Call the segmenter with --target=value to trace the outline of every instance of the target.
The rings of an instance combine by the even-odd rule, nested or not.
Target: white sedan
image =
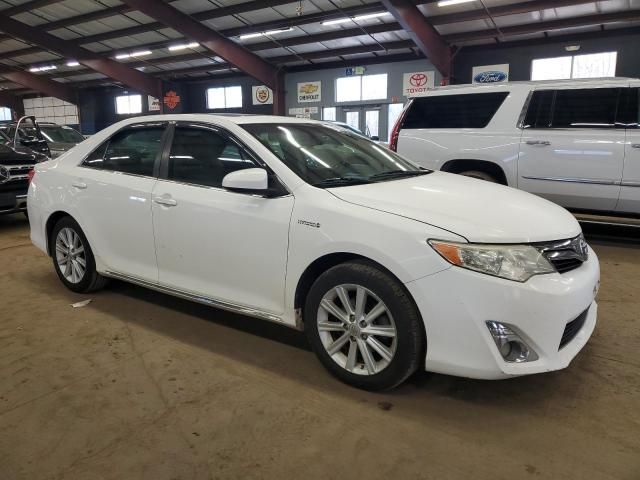
[[[456,175],[425,170],[362,137],[309,120],[267,116],[218,116],[196,114],[130,118],[107,128],[56,159],[38,165],[29,187],[28,208],[33,243],[53,258],[53,265],[63,285],[78,293],[101,289],[110,277],[303,330],[323,365],[345,382],[368,390],[393,388],[418,369],[488,380],[563,369],[587,342],[596,324],[599,262],[585,242],[577,221],[564,209],[528,193]]]

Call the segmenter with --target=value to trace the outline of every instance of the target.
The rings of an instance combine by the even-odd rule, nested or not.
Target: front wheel
[[[85,236],[77,222],[70,217],[63,217],[54,226],[50,240],[50,251],[52,256],[54,267],[58,276],[65,286],[76,293],[86,293],[102,289],[108,280],[97,272],[93,253]]]
[[[392,388],[401,383],[417,369],[423,357],[425,340],[420,317],[416,307],[401,283],[386,272],[365,261],[355,261],[338,265],[323,273],[313,285],[306,300],[304,312],[305,328],[309,341],[323,365],[338,378],[351,385],[368,390],[384,390]]]

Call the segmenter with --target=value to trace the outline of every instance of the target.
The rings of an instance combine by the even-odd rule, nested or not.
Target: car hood
[[[461,235],[471,242],[492,243],[525,243],[556,240],[571,238],[580,234],[581,228],[573,216],[563,208],[544,199],[522,191],[476,179],[440,172],[435,172],[421,176],[362,185],[333,188],[329,191],[344,201],[420,221]]]

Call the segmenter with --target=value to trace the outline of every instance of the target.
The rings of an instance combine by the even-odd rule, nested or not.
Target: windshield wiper
[[[375,181],[378,180],[383,180],[399,178],[415,176],[424,175],[431,172],[427,170],[393,170],[391,171],[375,174],[369,177],[369,180]]]
[[[344,177],[336,177],[325,179],[319,182],[313,184],[313,186],[320,187],[345,186],[363,184],[371,183],[367,177],[355,176],[348,176]]]

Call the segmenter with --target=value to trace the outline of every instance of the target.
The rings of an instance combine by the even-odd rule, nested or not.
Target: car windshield
[[[339,127],[332,127],[315,124],[294,123],[284,124],[268,123],[264,124],[247,124],[242,126],[256,138],[302,179],[308,183],[318,187],[333,187],[392,180],[412,176],[423,175],[430,172],[417,167],[393,152],[361,136]]]
[[[41,126],[40,127],[42,133],[46,140],[50,142],[71,143],[79,143],[83,141],[84,137],[74,129],[67,126]]]

